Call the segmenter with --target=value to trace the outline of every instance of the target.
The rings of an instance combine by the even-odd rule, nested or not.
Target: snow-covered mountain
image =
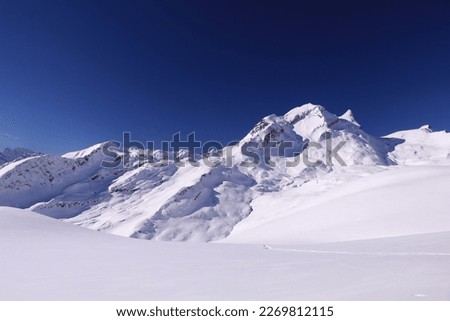
[[[112,168],[102,167],[102,144],[61,156],[41,155],[9,163],[0,169],[0,205],[28,208],[36,212],[88,228],[130,237],[159,240],[243,242],[251,243],[268,242],[286,243],[362,239],[367,228],[372,238],[420,233],[422,226],[427,233],[450,230],[450,220],[447,213],[450,203],[442,193],[448,189],[450,157],[450,133],[434,132],[427,126],[415,130],[398,132],[384,137],[375,137],[365,132],[350,110],[341,116],[330,113],[323,106],[307,104],[296,108],[281,116],[271,115],[264,118],[236,145],[227,147],[221,153],[205,154],[196,166],[187,165],[181,168],[172,160],[157,165],[146,163],[135,166]],[[429,214],[427,199],[421,198],[421,192],[432,195],[433,211]],[[337,148],[339,158],[330,156],[325,147],[328,143],[332,149]],[[242,153],[242,148],[247,146],[250,153]],[[433,224],[424,224],[428,220],[434,220]],[[255,157],[262,160],[255,165]],[[392,223],[388,229],[381,228]]]
[[[26,148],[22,148],[18,147],[20,148],[13,148],[15,149],[10,148],[6,148],[1,152],[0,153],[0,166],[1,166],[6,163],[25,158],[33,156],[38,154],[31,150]]]

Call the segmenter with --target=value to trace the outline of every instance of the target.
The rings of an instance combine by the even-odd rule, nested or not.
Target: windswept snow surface
[[[302,246],[245,245],[178,242],[158,242],[124,238],[88,230],[55,220],[29,211],[4,207],[0,207],[0,251],[1,255],[0,276],[0,300],[342,300],[450,300],[450,232],[420,234],[393,238]]]

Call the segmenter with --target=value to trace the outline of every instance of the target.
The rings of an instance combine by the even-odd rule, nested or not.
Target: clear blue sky
[[[0,148],[8,146],[24,146],[45,152],[58,153],[82,148],[101,141],[120,138],[123,131],[131,131],[134,138],[141,140],[156,140],[169,139],[173,133],[180,131],[185,135],[195,130],[199,139],[215,139],[225,142],[240,138],[260,119],[269,113],[283,114],[293,107],[308,102],[321,104],[338,115],[350,107],[367,132],[379,136],[399,129],[414,128],[428,122],[436,129],[450,129],[450,1],[386,1],[384,5],[377,1],[219,1],[184,0],[180,1],[20,1],[0,1]]]

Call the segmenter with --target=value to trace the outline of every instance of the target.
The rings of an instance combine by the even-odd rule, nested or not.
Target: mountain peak
[[[339,117],[340,119],[345,120],[355,125],[360,128],[361,128],[361,125],[357,122],[351,109],[348,109],[344,114]]]
[[[323,106],[310,103],[308,103],[303,105],[295,107],[285,114],[284,117],[289,123],[294,124],[300,120],[304,118],[309,115],[323,115],[324,113],[328,113],[324,107]]]
[[[418,129],[429,132],[432,132],[432,129],[430,125],[428,124],[426,124],[422,126]]]
[[[336,115],[329,112],[322,106],[309,103],[304,105],[294,108],[284,115],[284,119],[290,124],[294,126],[294,130],[300,135],[308,139],[318,140],[321,134],[340,119]]]
[[[88,157],[96,153],[101,149],[103,145],[107,143],[108,142],[103,142],[91,146],[85,149],[80,150],[72,152],[67,153],[61,156],[64,158],[69,158],[73,159],[80,158]]]

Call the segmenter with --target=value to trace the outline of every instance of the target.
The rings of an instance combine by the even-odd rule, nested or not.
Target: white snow
[[[1,255],[0,300],[276,300],[450,300],[448,272],[450,268],[450,232],[434,233],[363,241],[311,245],[307,246],[245,245],[146,241],[114,236],[81,228],[24,210],[0,207],[0,250]]]
[[[359,123],[356,120],[351,109],[348,109],[344,114],[339,117],[340,119],[345,120],[359,127],[361,127]]]
[[[75,159],[77,158],[81,158],[92,155],[94,153],[101,148],[104,144],[105,143],[99,143],[85,149],[78,151],[66,153],[67,154],[62,155],[62,157],[67,158]]]
[[[14,206],[22,209],[0,207],[0,299],[49,299],[174,300],[178,299],[229,300],[327,300],[350,299],[411,300],[450,300],[450,197],[450,134],[444,131],[434,133],[428,124],[418,129],[397,132],[380,138],[365,133],[350,110],[338,117],[319,105],[308,104],[295,108],[282,116],[270,115],[262,119],[237,145],[224,150],[233,160],[217,153],[208,156],[215,166],[206,166],[202,159],[197,166],[178,167],[173,161],[157,165],[137,163],[138,151],[129,157],[121,153],[121,159],[130,160],[132,167],[102,168],[102,144],[61,156],[39,155],[6,163],[0,167],[0,206]],[[271,157],[272,165],[261,163],[256,166],[245,166],[251,158],[238,149],[248,143],[260,145],[253,152],[262,157],[269,140],[277,147],[291,140],[294,144],[284,155],[273,149]],[[345,142],[339,154],[346,163],[327,163],[325,150],[312,143],[326,144],[329,136],[332,146]],[[307,166],[303,161],[306,155],[321,162],[314,167]],[[96,230],[132,238],[124,238],[90,230]],[[158,159],[164,154],[160,151],[153,151]],[[296,161],[295,167],[287,164]]]
[[[342,173],[334,173],[320,179],[309,181],[299,188],[288,192],[279,192],[262,195],[251,203],[253,210],[252,214],[235,227],[230,235],[222,242],[247,243],[268,243],[291,244],[344,241],[438,232],[450,230],[450,202],[448,195],[450,188],[450,166],[422,166],[420,167],[398,167],[382,169],[377,173],[357,178],[346,178],[347,182],[336,182],[342,178]],[[355,171],[354,175],[362,175]],[[331,186],[338,183],[338,187]]]
[[[424,125],[418,129],[401,131],[387,135],[386,138],[399,141],[393,150],[389,153],[389,157],[393,158],[400,164],[417,164],[415,165],[427,164],[431,161],[435,163],[442,163],[443,160],[446,164],[450,159],[450,133],[445,131],[433,132],[429,125]]]
[[[2,176],[13,170],[19,165],[33,158],[38,157],[36,156],[32,157],[19,160],[17,160],[7,164],[0,168],[0,176]]]
[[[395,170],[407,165],[420,165],[423,169],[417,168],[417,176],[421,170],[428,174],[427,166],[450,165],[450,133],[432,131],[429,125],[415,130],[398,132],[379,139],[364,132],[350,110],[338,117],[319,105],[307,104],[295,108],[282,116],[270,115],[262,119],[236,146],[225,148],[233,158],[230,166],[216,164],[213,168],[200,162],[198,167],[189,166],[178,167],[171,161],[167,164],[134,166],[112,169],[99,166],[104,158],[101,151],[103,144],[98,144],[83,150],[59,156],[42,155],[10,163],[0,169],[0,205],[28,208],[40,213],[85,227],[119,235],[148,239],[203,242],[224,239],[231,233],[230,241],[243,227],[260,225],[287,215],[309,218],[306,208],[313,205],[336,206],[327,202],[329,196],[348,190],[347,200],[357,188],[351,189],[352,181],[360,180],[360,184],[374,184],[376,177],[397,178]],[[289,140],[295,144],[282,156],[275,148],[271,150],[274,167],[261,163],[255,167],[242,166],[251,158],[242,154],[239,147],[247,143],[256,143],[260,146],[254,150],[263,160],[264,145],[271,140],[277,148]],[[334,158],[332,166],[326,162],[325,148],[313,147],[312,142],[326,146],[327,134],[331,137],[332,148],[345,141],[339,153],[345,164],[341,164]],[[370,213],[384,203],[372,198],[361,200],[361,212]],[[407,211],[418,212],[416,204],[405,199],[406,192],[399,188],[397,199]],[[323,163],[316,167],[307,167],[304,162],[307,153],[312,161],[318,160]],[[354,203],[346,200],[340,211],[355,211]],[[444,196],[437,201],[441,209],[449,205]],[[225,157],[218,155],[211,158],[213,162],[223,162]],[[316,216],[332,224],[329,216]],[[297,166],[289,167],[287,161],[297,161]],[[382,208],[383,212],[390,213],[396,208],[392,205],[389,210]],[[158,158],[162,156],[161,151],[153,151]],[[341,224],[349,223],[344,215]],[[437,196],[441,193],[433,193],[431,186],[428,192]],[[137,154],[130,158],[133,164]],[[376,173],[373,179],[365,177]],[[389,169],[389,173],[377,175]],[[304,235],[302,241],[310,238]]]

